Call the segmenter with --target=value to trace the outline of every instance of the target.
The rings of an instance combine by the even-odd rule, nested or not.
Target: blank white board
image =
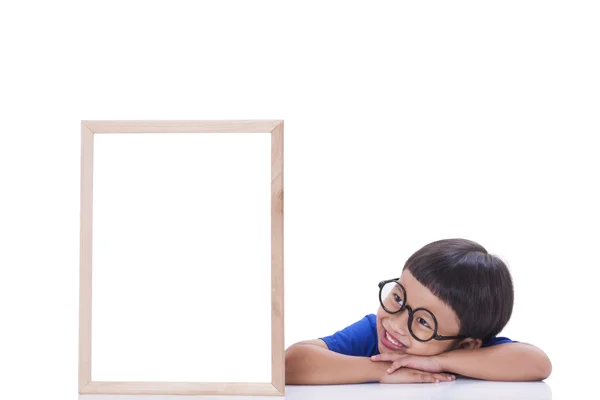
[[[139,133],[95,134],[93,156],[92,305],[92,381],[230,382],[271,382],[271,135],[267,133],[221,133]]]

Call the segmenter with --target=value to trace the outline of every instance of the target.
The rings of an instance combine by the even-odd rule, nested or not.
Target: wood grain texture
[[[88,120],[82,122],[94,133],[236,133],[234,132],[245,133],[270,132],[283,121],[280,120],[214,120],[192,121],[147,120],[141,121],[121,120],[123,121],[100,121]]]
[[[285,390],[285,359],[284,336],[284,250],[283,240],[284,216],[283,210],[284,200],[283,161],[283,120],[272,132],[271,138],[272,142],[271,179],[272,190],[271,227],[272,271],[271,275],[272,279],[271,301],[272,313],[271,325],[272,329],[272,385],[284,394]]]
[[[80,281],[79,304],[79,353],[78,386],[80,390],[91,381],[91,350],[92,276],[92,210],[93,176],[92,172],[93,160],[93,134],[82,122],[81,131],[81,184],[80,211]]]
[[[150,395],[154,394],[159,395],[249,395],[278,396],[282,394],[270,383],[241,382],[227,383],[179,382],[116,382],[92,381],[86,385],[80,393],[83,394],[143,394]]]

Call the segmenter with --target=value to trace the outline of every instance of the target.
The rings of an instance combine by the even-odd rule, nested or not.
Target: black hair
[[[404,266],[418,281],[441,300],[452,308],[458,317],[460,328],[458,335],[464,335],[485,341],[497,335],[504,327],[511,317],[514,299],[514,291],[511,276],[507,266],[500,258],[487,252],[485,248],[476,242],[465,239],[444,239],[427,244],[409,257]]]

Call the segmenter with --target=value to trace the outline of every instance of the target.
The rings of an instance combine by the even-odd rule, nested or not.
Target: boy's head
[[[484,340],[495,337],[503,328],[510,318],[513,306],[513,288],[511,276],[505,263],[497,257],[488,253],[484,247],[472,241],[464,239],[447,239],[430,243],[413,254],[406,262],[398,285],[394,282],[385,285],[382,294],[384,304],[388,305],[387,310],[380,305],[377,315],[378,344],[380,353],[403,353],[419,355],[434,355],[457,348],[478,348]],[[461,339],[418,341],[408,330],[409,310],[413,310],[412,326],[414,334],[421,339],[433,336],[437,324],[436,337],[457,336]],[[393,315],[389,311],[397,311],[403,303],[406,307]]]

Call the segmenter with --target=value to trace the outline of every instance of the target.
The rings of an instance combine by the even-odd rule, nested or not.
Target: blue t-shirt
[[[378,338],[376,324],[376,314],[369,314],[360,320],[332,335],[320,338],[325,342],[330,350],[347,355],[369,357],[373,355],[379,354],[378,343]],[[506,337],[496,337],[483,342],[481,347],[486,347],[499,344],[514,342]]]

